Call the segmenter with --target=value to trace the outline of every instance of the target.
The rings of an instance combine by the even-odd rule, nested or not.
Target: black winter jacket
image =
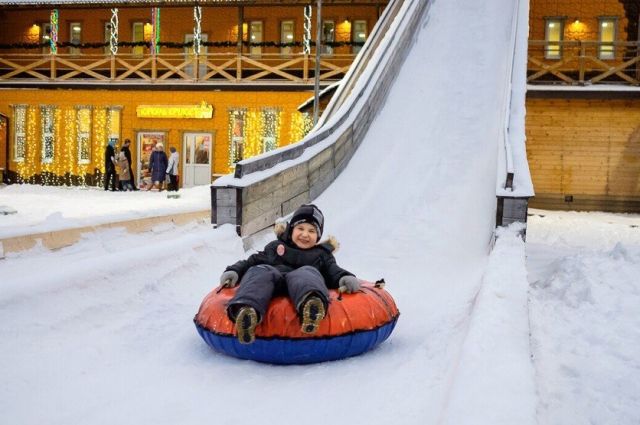
[[[282,273],[286,273],[304,266],[312,266],[318,270],[324,278],[326,286],[330,289],[338,289],[340,278],[347,275],[353,276],[354,275],[338,266],[332,253],[333,247],[328,243],[324,243],[316,245],[312,248],[303,250],[298,248],[291,242],[285,242],[280,236],[278,239],[267,244],[263,250],[255,254],[251,255],[248,259],[239,261],[232,265],[227,267],[225,271],[231,270],[237,272],[240,280],[250,267],[262,264],[272,265]]]

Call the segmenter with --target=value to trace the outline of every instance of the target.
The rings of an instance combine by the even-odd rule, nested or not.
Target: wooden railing
[[[640,54],[638,42],[624,42],[602,43],[595,41],[565,41],[553,43],[542,41],[530,41],[528,56],[528,75],[527,82],[531,84],[568,84],[575,85],[608,84],[640,85]]]
[[[19,53],[0,53],[0,83],[60,83],[71,82],[102,83],[132,83],[165,84],[196,83],[249,83],[259,81],[275,81],[280,83],[301,84],[314,84],[315,55],[293,54],[288,55],[274,54],[255,55],[230,53],[213,53],[196,56],[187,56],[183,53],[166,53],[151,55],[118,54],[118,55],[81,54],[77,55],[63,54],[56,55]],[[334,54],[320,57],[320,81],[336,81],[341,79],[347,72],[355,56],[351,54]]]

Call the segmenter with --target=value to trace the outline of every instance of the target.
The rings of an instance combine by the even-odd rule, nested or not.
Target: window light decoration
[[[26,144],[26,137],[27,133],[26,129],[27,109],[27,105],[14,105],[14,135],[13,160],[17,162],[24,162],[25,158]]]

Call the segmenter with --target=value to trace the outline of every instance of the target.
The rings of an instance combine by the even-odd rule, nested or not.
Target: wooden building
[[[297,107],[314,93],[315,67],[316,2],[288,0],[160,0],[96,1],[87,0],[10,0],[0,3],[0,162],[6,182],[102,185],[105,144],[114,138],[119,146],[124,139],[132,140],[133,167],[139,181],[145,179],[149,151],[158,142],[177,149],[181,158],[181,183],[185,186],[210,183],[217,176],[232,171],[237,161],[300,140],[312,126],[312,114],[297,112]],[[385,7],[388,0],[323,0],[319,72],[318,76],[322,89],[343,77]]]
[[[526,129],[528,158],[536,194],[529,206],[536,208],[640,212],[640,56],[638,45],[639,2],[633,0],[530,0],[530,29]]]

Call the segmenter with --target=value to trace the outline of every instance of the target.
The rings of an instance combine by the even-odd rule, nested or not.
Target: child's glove
[[[220,277],[220,284],[227,287],[233,287],[237,285],[239,277],[238,273],[232,270],[228,270],[230,271],[225,271]]]
[[[339,285],[340,289],[344,292],[351,293],[356,292],[360,287],[360,281],[354,276],[349,275],[341,277],[339,281]]]

